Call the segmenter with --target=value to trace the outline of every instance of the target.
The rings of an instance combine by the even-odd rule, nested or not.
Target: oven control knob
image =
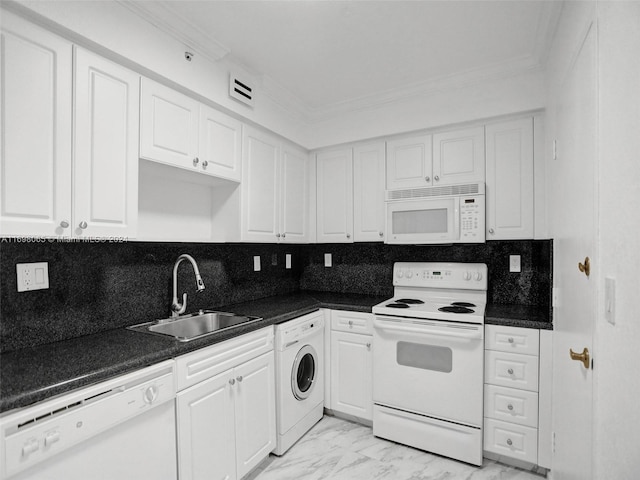
[[[413,274],[414,273],[410,270],[407,270],[406,275],[407,278],[412,278]]]
[[[398,270],[397,275],[400,278],[404,277],[402,276],[404,275],[402,270]]]
[[[474,277],[474,278],[476,281],[480,281],[482,278],[482,274],[479,272],[475,272]]]
[[[463,275],[464,280],[468,280],[467,281],[471,279],[471,273],[469,271],[465,271]]]

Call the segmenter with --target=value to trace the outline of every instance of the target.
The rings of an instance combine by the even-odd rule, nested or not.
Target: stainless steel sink
[[[184,342],[196,339],[231,327],[248,324],[262,319],[259,317],[244,316],[231,313],[212,311],[201,311],[198,313],[153,321],[129,327],[129,329],[142,332],[168,336]]]

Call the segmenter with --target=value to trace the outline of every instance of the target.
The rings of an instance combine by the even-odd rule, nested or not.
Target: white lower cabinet
[[[184,356],[177,359],[178,387],[197,382],[177,394],[178,463],[180,480],[195,479],[227,480],[240,479],[260,463],[275,448],[276,436],[275,407],[275,375],[272,326]]]
[[[330,408],[335,412],[354,416],[371,422],[373,410],[372,385],[372,331],[373,315],[367,313],[340,311],[331,311],[331,395]]]
[[[549,412],[540,408],[540,396],[549,394],[545,387],[548,381],[545,375],[540,374],[540,330],[494,325],[487,325],[485,336],[484,438],[484,450],[486,456],[510,463],[520,466],[520,462],[548,467],[545,461],[539,461],[539,429],[543,430],[549,419]]]

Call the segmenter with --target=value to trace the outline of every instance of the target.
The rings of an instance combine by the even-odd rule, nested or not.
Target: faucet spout
[[[189,254],[181,254],[175,262],[173,269],[173,296],[171,308],[171,313],[172,317],[177,317],[186,311],[187,299],[187,294],[183,292],[182,303],[179,302],[177,292],[177,274],[178,268],[181,262],[186,259],[191,263],[195,274],[197,291],[202,292],[205,288],[205,286],[199,271],[196,261]]]

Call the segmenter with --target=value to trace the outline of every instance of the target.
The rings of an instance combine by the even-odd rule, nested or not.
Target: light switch
[[[615,279],[610,277],[605,277],[605,318],[610,324],[615,325]]]
[[[521,256],[519,255],[510,255],[510,268],[509,272],[521,272]]]
[[[331,267],[332,265],[332,254],[330,253],[325,253],[324,256],[324,263],[325,267]]]

